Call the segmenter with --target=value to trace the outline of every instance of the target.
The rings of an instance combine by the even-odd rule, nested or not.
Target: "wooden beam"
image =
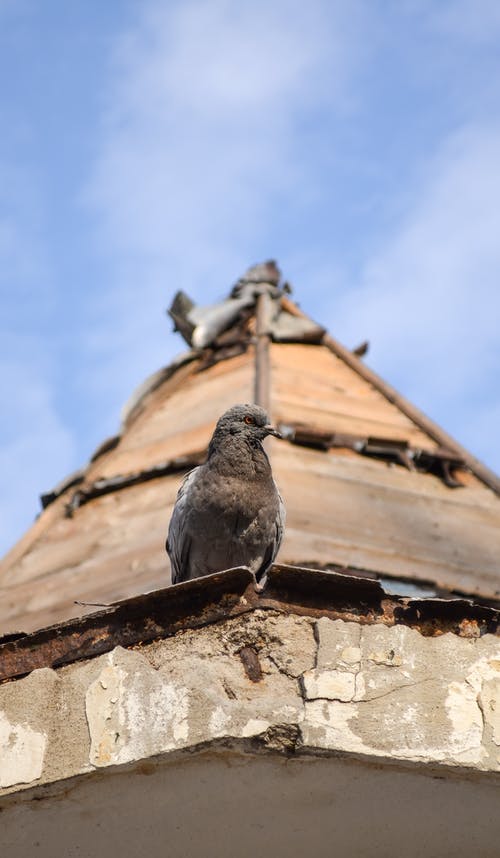
[[[269,345],[271,337],[270,332],[270,324],[271,302],[267,289],[264,285],[257,299],[256,328],[255,373],[254,395],[255,403],[265,409],[269,416],[270,410],[270,364]]]

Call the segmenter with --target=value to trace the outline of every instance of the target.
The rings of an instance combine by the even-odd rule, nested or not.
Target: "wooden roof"
[[[281,342],[279,331],[289,330],[289,319],[274,328],[265,312],[259,314],[259,301],[270,298],[261,288],[255,306],[231,322],[232,339],[226,330],[208,346],[149,379],[129,411],[119,437],[102,448],[76,481],[60,488],[36,522],[0,564],[0,634],[33,630],[95,609],[74,602],[109,603],[163,587],[169,582],[169,563],[164,547],[167,526],[179,484],[188,468],[202,459],[217,417],[232,404],[258,399],[269,408],[273,421],[281,426],[288,440],[268,443],[273,468],[287,507],[287,533],[279,556],[280,562],[307,566],[356,568],[367,574],[432,583],[438,588],[496,599],[500,597],[500,507],[495,476],[385,384],[358,359],[307,320],[302,333],[298,325],[295,342]],[[273,283],[273,312],[302,317],[299,311]]]

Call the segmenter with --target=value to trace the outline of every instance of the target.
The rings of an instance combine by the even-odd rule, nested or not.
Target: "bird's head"
[[[265,409],[253,404],[242,404],[233,406],[220,417],[217,423],[212,442],[217,441],[222,438],[238,436],[250,443],[262,442],[268,434],[278,438],[282,437],[276,428],[270,424]]]

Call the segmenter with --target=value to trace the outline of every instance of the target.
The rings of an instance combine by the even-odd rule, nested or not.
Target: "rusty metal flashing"
[[[366,624],[381,623],[391,626],[401,624],[417,629],[424,635],[433,636],[451,632],[462,637],[477,637],[486,633],[500,634],[500,611],[463,599],[410,599],[387,595],[378,581],[337,573],[275,564],[270,571],[264,592],[257,592],[250,572],[243,568],[230,570],[122,601],[106,609],[16,638],[12,635],[0,640],[0,681],[12,679],[42,667],[57,668],[79,660],[92,658],[111,650],[118,645],[126,647],[140,646],[187,629],[198,628],[261,609],[318,618],[323,616]]]
[[[500,479],[496,474],[433,421],[367,366],[354,354],[329,335],[325,334],[322,341],[325,346],[367,381],[387,399],[442,447],[451,451],[458,459],[462,459],[470,470],[486,485],[500,496]]]
[[[432,420],[398,392],[395,388],[386,382],[376,373],[364,364],[362,360],[356,354],[345,347],[326,332],[322,339],[321,343],[371,385],[443,448],[452,451],[455,456],[462,459],[470,470],[486,485],[500,496],[500,478],[489,468]],[[284,296],[281,300],[281,306],[293,315],[309,318],[296,304]]]
[[[117,645],[130,646],[146,643],[159,638],[171,636],[180,630],[199,627],[252,609],[253,593],[253,578],[247,569],[236,569],[118,602],[111,607],[28,634],[12,641],[12,634],[4,644],[0,638],[0,681],[28,673],[37,668],[46,667],[56,668],[79,660],[91,658],[111,650]]]
[[[155,479],[188,470],[203,462],[206,457],[206,451],[203,450],[174,458],[137,472],[126,475],[120,475],[113,477],[100,479],[85,487],[76,490],[65,507],[67,517],[71,517],[75,510],[98,497],[142,483]]]
[[[454,488],[464,486],[455,476],[455,469],[466,469],[465,462],[446,450],[429,451],[410,448],[407,442],[394,439],[379,438],[374,436],[366,437],[342,433],[325,432],[298,424],[280,423],[278,427],[284,439],[293,444],[326,451],[335,448],[350,449],[360,454],[385,461],[399,464],[410,470],[425,473],[432,473],[441,478],[447,486]],[[98,497],[155,479],[186,471],[202,463],[206,457],[206,450],[201,450],[177,457],[133,473],[100,479],[75,491],[66,505],[66,515],[70,518],[78,508]],[[256,402],[269,411],[269,369],[264,352],[256,362],[255,391]],[[63,483],[59,489],[41,497],[44,508],[69,488],[84,481],[83,471],[78,473],[72,481]]]
[[[448,486],[454,488],[464,486],[455,475],[455,470],[466,469],[466,462],[451,451],[442,449],[431,451],[413,448],[405,441],[371,436],[367,437],[344,433],[327,432],[300,424],[280,423],[278,427],[284,439],[293,444],[325,451],[335,448],[351,449],[359,454],[402,465],[409,470],[435,474]],[[75,491],[66,505],[66,516],[71,517],[75,510],[98,497],[155,479],[186,471],[205,461],[206,449],[186,454],[133,473],[100,479]],[[260,359],[256,354],[255,401],[269,412],[269,367],[265,352],[269,344],[263,344]],[[80,470],[69,476],[51,491],[40,496],[43,510],[70,488],[85,482],[85,470]],[[119,443],[119,435],[105,442],[110,450]]]
[[[326,451],[335,448],[350,449],[362,455],[401,465],[409,470],[436,474],[448,487],[455,488],[465,485],[454,475],[457,469],[467,470],[466,462],[453,451],[441,448],[432,451],[410,447],[408,441],[374,436],[363,436],[347,433],[328,432],[303,424],[280,423],[278,428],[285,439],[294,444]]]
[[[295,567],[327,573],[337,573],[357,578],[363,578],[378,582],[387,595],[399,598],[406,597],[410,599],[423,598],[427,601],[433,599],[452,602],[463,601],[482,607],[491,608],[500,612],[500,599],[475,593],[466,592],[455,588],[451,589],[430,578],[417,578],[411,575],[395,574],[386,571],[380,572],[357,566],[331,562],[327,563],[320,563],[302,557],[296,559],[292,562]]]

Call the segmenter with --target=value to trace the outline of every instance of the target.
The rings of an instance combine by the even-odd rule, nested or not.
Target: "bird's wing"
[[[279,507],[276,522],[276,535],[274,551],[273,553],[271,562],[273,562],[280,548],[283,537],[286,519],[286,509],[282,497],[278,491]]]
[[[188,580],[188,565],[191,542],[186,525],[190,503],[189,498],[189,492],[199,468],[192,469],[186,476],[179,489],[169,526],[166,547],[171,563],[171,579],[173,584]]]
[[[281,496],[278,491],[278,502],[279,500],[278,510],[275,521],[275,525],[273,529],[273,535],[267,547],[262,564],[256,575],[257,580],[261,582],[265,581],[266,573],[277,555],[282,541],[285,526],[286,514],[285,506]]]

